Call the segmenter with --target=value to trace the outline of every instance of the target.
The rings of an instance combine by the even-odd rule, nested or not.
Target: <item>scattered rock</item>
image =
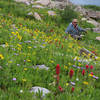
[[[32,8],[42,8],[40,9],[44,8],[46,8],[40,5],[32,5]]]
[[[56,1],[51,1],[51,3],[47,6],[51,8],[64,9],[66,7],[67,3]]]
[[[0,69],[2,69],[2,66],[0,66]]]
[[[35,70],[37,68],[42,69],[49,70],[49,67],[47,67],[44,65],[38,65],[34,66]]]
[[[42,97],[45,97],[45,95],[51,92],[47,89],[42,87],[34,86],[36,87],[32,87],[30,91],[32,94],[32,92],[37,93],[41,92],[40,93],[42,92]]]
[[[97,19],[96,20],[100,19],[100,11],[98,11],[88,10],[87,12],[87,16],[93,19]]]
[[[85,18],[80,19],[83,21],[84,21],[88,20]]]
[[[48,14],[51,16],[55,16],[57,14],[53,11],[48,11]]]
[[[7,45],[4,44],[0,45],[1,47],[5,48],[6,46]]]
[[[35,1],[34,3],[44,5],[44,6],[48,6],[51,2],[51,0],[37,0],[39,1]]]
[[[35,19],[40,20],[41,20],[41,19],[40,15],[36,12],[34,12],[34,15]]]
[[[34,13],[30,12],[26,15],[34,15],[32,14]]]
[[[100,42],[100,36],[95,38],[97,39],[95,40],[99,40]]]
[[[99,23],[96,21],[90,18],[87,20],[87,22],[92,24],[97,27],[100,26],[100,23]]]
[[[30,39],[29,41],[24,41],[24,43],[31,43]]]
[[[96,27],[98,28],[92,28],[93,32],[100,33],[100,27]]]

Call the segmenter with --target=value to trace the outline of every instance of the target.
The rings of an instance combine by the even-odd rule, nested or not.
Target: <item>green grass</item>
[[[86,62],[79,63],[77,60],[80,59],[85,59],[84,56],[80,56],[79,53],[80,48],[84,47],[91,51],[95,51],[100,58],[100,45],[99,47],[100,42],[95,40],[95,37],[100,35],[99,33],[93,33],[92,31],[88,31],[88,32],[83,39],[84,40],[78,41],[74,40],[69,36],[65,34],[65,30],[69,23],[69,21],[63,21],[61,16],[60,15],[60,11],[56,9],[53,10],[56,11],[58,15],[54,17],[48,16],[47,13],[48,9],[31,9],[30,11],[34,12],[37,11],[38,13],[43,15],[42,17],[42,21],[38,21],[34,19],[34,17],[30,16],[32,17],[27,16],[28,11],[26,10],[32,8],[22,4],[11,1],[9,6],[8,1],[1,0],[0,3],[0,44],[6,44],[6,47],[4,47],[0,46],[0,66],[4,67],[0,70],[0,100],[40,100],[41,96],[41,94],[37,93],[37,98],[34,97],[33,94],[28,91],[34,86],[39,86],[44,87],[50,90],[52,92],[46,96],[43,100],[78,100],[86,100],[84,99],[91,100],[89,99],[95,100],[99,100],[100,94],[99,95],[100,88],[99,81],[100,83],[100,78],[97,80],[87,75],[92,71],[96,76],[100,77],[100,67],[99,69],[100,64],[99,61],[95,61],[94,59],[91,60],[89,65],[93,65],[94,69],[92,70],[88,69],[88,71],[86,70],[85,76],[82,76],[82,69],[78,69],[71,66],[74,65],[79,66],[85,68]],[[56,80],[53,75],[56,75],[56,65],[59,64],[60,66],[60,76],[59,85],[63,88],[64,92],[60,92],[58,89],[58,85],[56,85]],[[84,22],[79,19],[79,25],[84,28],[90,27],[89,28],[95,27],[93,25],[86,22]],[[44,70],[34,69],[33,66],[37,65],[41,65],[44,64],[49,67],[48,71]],[[74,69],[74,74],[72,78],[69,77],[69,73],[70,69]],[[74,81],[77,85],[73,86],[69,83]],[[76,88],[75,89],[73,93],[71,91],[72,87]],[[88,82],[88,85],[83,84],[84,81]],[[76,57],[78,57],[76,61],[72,60]],[[67,40],[63,37],[67,36],[68,38]],[[13,78],[17,78],[14,82]],[[20,90],[24,91],[21,94]],[[32,41],[28,43],[25,42],[28,41]],[[66,85],[67,82],[70,85]],[[79,81],[76,80],[78,77]],[[88,57],[87,60],[89,60]],[[80,17],[79,15],[78,18]]]

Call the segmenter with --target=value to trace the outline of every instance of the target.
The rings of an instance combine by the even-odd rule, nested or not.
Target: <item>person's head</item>
[[[73,25],[76,26],[78,22],[77,19],[73,19],[72,22]]]

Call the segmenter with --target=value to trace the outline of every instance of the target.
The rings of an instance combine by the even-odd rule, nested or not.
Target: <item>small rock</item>
[[[0,66],[0,69],[2,69],[2,66]]]
[[[35,1],[34,3],[44,5],[44,6],[48,6],[51,2],[51,0],[37,0],[39,1]]]
[[[85,18],[80,19],[83,21],[84,21],[88,20]]]
[[[100,27],[96,28],[92,28],[93,32],[100,33]]]
[[[46,94],[50,93],[50,91],[48,89],[36,86],[34,87],[32,87],[30,91],[31,93],[34,92],[35,93],[39,93],[39,91],[43,93],[42,96],[43,97],[45,97]]]
[[[34,12],[34,15],[35,19],[40,20],[41,20],[41,19],[40,15],[36,12]]]
[[[6,46],[7,45],[4,44],[0,45],[1,47],[5,48]]]
[[[49,67],[47,67],[44,65],[38,65],[34,66],[35,70],[37,68],[42,69],[49,70]]]
[[[46,8],[40,5],[33,5],[32,8],[42,8],[40,9],[44,8]]]
[[[57,14],[53,11],[48,11],[48,14],[51,16],[55,16]]]
[[[30,12],[26,15],[34,15],[32,14],[34,13]]]
[[[99,40],[100,42],[100,36],[95,38],[97,39],[95,40]]]
[[[89,20],[87,20],[87,22],[92,24],[97,27],[100,26],[100,24],[96,21],[92,19],[89,18]]]

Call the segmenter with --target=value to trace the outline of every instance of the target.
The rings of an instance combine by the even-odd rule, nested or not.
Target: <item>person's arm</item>
[[[86,30],[78,26],[78,30],[81,32],[88,32]]]
[[[65,31],[65,33],[69,33],[71,29],[71,24],[69,24],[69,25]]]

